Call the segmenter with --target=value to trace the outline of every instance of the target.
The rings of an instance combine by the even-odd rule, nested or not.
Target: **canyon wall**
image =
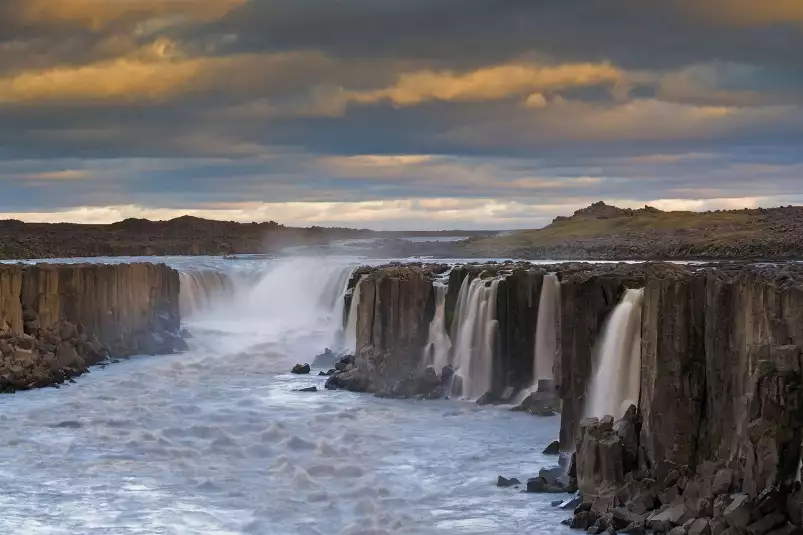
[[[0,390],[11,390],[52,384],[86,371],[87,366],[98,363],[108,356],[121,357],[137,354],[165,354],[186,347],[179,334],[179,274],[168,266],[140,263],[112,265],[89,264],[39,265],[0,265]]]
[[[432,283],[433,269],[415,266],[385,268],[368,273],[362,272],[364,276],[360,289],[360,300],[358,306],[356,359],[363,367],[362,371],[370,377],[370,390],[379,391],[393,388],[393,382],[400,380],[416,369],[421,359],[428,334],[428,328],[434,313],[434,294]]]
[[[798,492],[803,434],[803,373],[800,366],[803,343],[803,270],[795,265],[734,264],[685,266],[663,263],[633,264],[562,264],[547,266],[508,263],[458,266],[451,270],[446,298],[447,333],[456,336],[455,311],[462,291],[477,277],[499,280],[494,321],[498,339],[492,346],[491,391],[479,401],[506,401],[506,395],[533,383],[533,354],[539,296],[545,274],[552,271],[560,280],[561,307],[554,381],[561,408],[560,444],[563,451],[577,453],[573,471],[586,500],[573,521],[574,526],[623,529],[625,519],[663,532],[694,520],[705,520],[703,532],[742,531],[748,527],[762,535],[789,519],[803,523],[803,492]],[[436,269],[420,266],[372,269],[358,310],[358,355],[382,369],[383,381],[398,379],[400,374],[421,373],[422,351],[432,313],[432,282]],[[644,288],[641,319],[641,374],[638,402],[631,410],[602,420],[583,418],[598,347],[609,318],[627,288]],[[610,518],[617,506],[629,512],[615,522]]]

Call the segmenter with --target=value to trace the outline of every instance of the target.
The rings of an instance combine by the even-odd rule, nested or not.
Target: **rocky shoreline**
[[[577,488],[582,498],[568,524],[591,533],[642,533],[649,530],[675,535],[796,534],[803,525],[803,493],[799,479],[803,437],[803,373],[800,360],[803,343],[803,268],[795,264],[716,264],[689,266],[661,263],[599,265],[579,263],[542,266],[518,263],[454,266],[416,264],[363,268],[352,279],[352,288],[360,281],[356,354],[342,362],[326,383],[332,387],[396,397],[436,398],[451,395],[444,380],[454,369],[421,365],[436,307],[435,281],[449,277],[444,310],[451,337],[459,290],[475,278],[495,290],[495,342],[492,346],[489,388],[482,401],[508,403],[534,383],[533,348],[540,294],[546,274],[554,274],[560,281],[561,304],[552,389],[523,409],[538,414],[548,404],[561,412],[560,450],[573,456],[568,472]],[[626,413],[586,419],[589,386],[600,339],[611,313],[629,288],[644,289],[640,323],[640,385],[638,398]]]
[[[0,392],[5,393],[60,384],[86,372],[90,366],[101,364],[111,358],[122,358],[137,354],[165,354],[187,349],[180,332],[178,272],[166,266],[142,263],[117,265],[75,264],[0,265]]]

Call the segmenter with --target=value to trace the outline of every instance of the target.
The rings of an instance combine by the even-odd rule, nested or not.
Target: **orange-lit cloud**
[[[194,92],[217,89],[232,93],[263,90],[269,91],[271,87],[291,83],[295,74],[307,68],[316,69],[328,65],[325,57],[313,52],[299,52],[268,54],[244,54],[228,57],[183,58],[178,52],[173,52],[169,42],[159,41],[126,57],[79,66],[61,66],[47,69],[31,70],[0,78],[0,103],[41,103],[110,102],[119,103],[164,101],[174,96]]]
[[[89,171],[73,169],[64,169],[66,170],[39,172],[37,173],[28,173],[19,175],[16,177],[22,180],[41,181],[47,182],[52,181],[77,180],[84,180],[92,178],[94,176]]]
[[[622,71],[608,63],[579,63],[553,66],[542,66],[523,64],[512,64],[487,67],[465,73],[426,70],[402,73],[395,85],[383,89],[351,93],[350,100],[360,103],[373,103],[387,100],[398,106],[410,106],[429,101],[477,102],[502,99],[523,94],[532,93],[527,101],[530,105],[545,104],[542,94],[540,99],[534,95],[544,91],[616,82],[623,77]]]
[[[218,19],[230,11],[244,4],[247,0],[18,0],[11,5],[10,16],[21,24],[34,25],[41,24],[46,25],[69,24],[92,30],[101,30],[116,23],[135,23],[152,19],[169,18],[173,17],[195,21],[206,21]]]
[[[702,17],[710,21],[745,27],[770,25],[780,23],[803,23],[803,1],[799,0],[683,0],[682,7],[689,12]]]

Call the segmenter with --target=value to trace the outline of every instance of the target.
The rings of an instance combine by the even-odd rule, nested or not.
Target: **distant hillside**
[[[787,207],[727,211],[687,212],[678,211],[666,212],[648,206],[636,210],[619,208],[599,202],[576,212],[570,217],[558,217],[548,226],[538,230],[521,230],[497,237],[473,239],[464,245],[467,254],[479,256],[508,256],[535,259],[720,259],[742,258],[749,259],[790,259],[803,258],[803,207]]]
[[[309,246],[326,245],[333,241],[364,238],[376,238],[388,241],[400,236],[481,236],[489,233],[454,231],[401,232],[377,232],[361,229],[314,227],[304,228],[287,227],[276,222],[254,223],[243,223],[209,220],[188,216],[166,221],[152,221],[144,219],[130,219],[106,225],[24,223],[16,220],[0,220],[0,259],[13,259],[114,256],[215,255],[259,253],[275,253],[287,246]]]

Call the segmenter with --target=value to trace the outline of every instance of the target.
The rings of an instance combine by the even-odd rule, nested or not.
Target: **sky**
[[[166,219],[186,214],[227,220],[384,229],[491,229],[536,228],[599,199],[621,207],[701,210],[803,204],[803,0],[47,0],[0,0],[0,217],[32,221],[110,222],[130,217]]]

